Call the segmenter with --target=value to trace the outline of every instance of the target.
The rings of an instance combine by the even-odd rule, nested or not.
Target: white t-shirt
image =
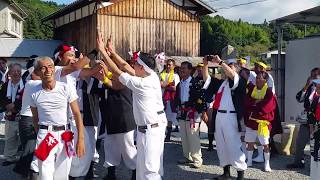
[[[29,80],[26,84],[24,90],[22,101],[21,115],[26,116],[32,117],[32,113],[30,108],[31,94],[33,91],[33,89],[36,85],[41,84],[41,80]],[[60,77],[63,67],[61,66],[55,66],[55,79],[59,81],[60,81],[61,78]],[[75,76],[77,75],[77,71],[75,71],[73,75]],[[79,71],[78,73],[80,73]],[[70,79],[69,81],[71,81]]]
[[[71,86],[76,89],[76,84],[77,80],[79,77],[81,70],[75,71],[65,76],[61,77],[61,73],[62,73],[63,66],[56,66],[55,68],[56,70],[55,75],[55,79],[58,81],[63,82],[67,84],[69,85],[67,86]]]
[[[76,101],[78,97],[76,92],[74,88],[70,88],[67,84],[60,82],[56,81],[56,85],[52,90],[48,91],[42,88],[42,83],[35,86],[33,92],[31,96],[30,106],[37,108],[39,120],[39,124],[46,125],[65,125],[68,123],[67,112],[68,106],[71,102]]]
[[[138,126],[142,126],[150,124],[165,122],[167,121],[164,113],[160,114],[156,113],[164,109],[161,89],[160,81],[156,73],[152,72],[149,76],[143,78],[135,76],[130,75],[127,73],[122,73],[119,77],[119,81],[130,89],[132,90],[133,102],[133,110],[135,121]]]
[[[275,93],[274,79],[273,78],[271,74],[269,72],[268,75],[269,76],[268,79],[267,84],[269,88],[272,88],[272,92]],[[250,71],[250,75],[248,81],[253,83],[255,86],[256,82],[256,73],[254,71]]]
[[[41,80],[30,80],[25,84],[24,91],[22,99],[22,105],[20,113],[21,115],[26,116],[32,117],[32,113],[30,107],[31,95],[33,93],[34,89],[34,87],[40,84],[41,84]]]
[[[68,86],[76,91],[77,89],[77,81],[79,77],[81,70],[78,70],[66,75],[61,77],[61,73],[62,73],[63,66],[57,66],[55,67],[56,69],[55,78],[57,81],[66,83]],[[70,106],[67,112],[68,113],[68,117],[73,117]]]

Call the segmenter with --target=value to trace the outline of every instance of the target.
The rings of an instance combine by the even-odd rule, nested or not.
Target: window
[[[16,15],[12,14],[11,17],[11,31],[19,35],[21,34],[21,21]]]

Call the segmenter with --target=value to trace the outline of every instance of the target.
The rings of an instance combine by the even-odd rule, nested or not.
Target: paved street
[[[192,169],[187,166],[177,165],[176,161],[182,158],[182,151],[180,143],[180,139],[177,133],[173,133],[174,137],[172,142],[165,144],[164,160],[164,164],[165,174],[163,179],[168,180],[202,180],[209,179],[213,177],[218,174],[222,174],[222,168],[218,167],[218,160],[217,156],[216,151],[209,152],[206,150],[207,140],[205,139],[206,133],[201,133],[203,147],[202,151],[204,159],[204,166],[200,169]],[[277,156],[272,158],[271,163],[271,167],[274,171],[270,173],[266,173],[262,171],[263,167],[263,164],[254,164],[255,168],[250,168],[245,172],[245,177],[249,179],[279,180],[292,179],[308,179],[309,167],[299,171],[289,171],[285,169],[285,164],[292,162],[293,157],[283,156]],[[21,178],[12,172],[13,165],[6,167],[0,166],[0,180],[19,179]],[[130,180],[131,172],[122,165],[117,170],[118,180]],[[4,140],[4,124],[2,121],[0,124],[0,154],[3,154]],[[106,173],[106,169],[101,166],[103,160],[103,156],[101,162],[97,168],[97,170],[103,177]],[[233,176],[236,176],[236,171],[232,170]],[[207,128],[203,127],[202,130],[205,132]],[[0,163],[4,162],[0,159]],[[309,163],[309,160],[306,161]]]

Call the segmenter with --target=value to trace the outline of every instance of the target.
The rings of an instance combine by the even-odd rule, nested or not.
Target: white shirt
[[[162,111],[164,108],[163,104],[161,88],[160,81],[156,73],[152,72],[149,76],[145,77],[144,78],[130,75],[127,73],[122,73],[119,77],[119,81],[124,85],[128,87],[132,91],[133,103],[133,110],[135,121],[138,126],[142,126],[161,122],[166,122],[166,118],[164,113],[158,115],[157,112]]]
[[[75,71],[65,76],[60,77],[62,72],[63,66],[57,66],[55,67],[56,69],[55,78],[57,81],[64,82],[70,86],[71,86],[76,89],[76,84],[77,80],[79,77],[81,70]]]
[[[34,90],[34,87],[38,85],[39,84],[41,84],[41,80],[30,80],[26,83],[22,99],[22,107],[20,112],[21,115],[26,116],[32,117],[32,113],[30,107],[31,95]],[[55,66],[55,77],[56,81],[58,77],[59,80],[63,68],[62,66]],[[57,73],[59,75],[57,78]],[[32,73],[31,71],[30,73]]]
[[[66,84],[61,82],[56,81],[55,87],[50,91],[42,89],[42,83],[35,86],[33,92],[31,96],[30,106],[37,108],[39,120],[39,124],[46,125],[65,125],[68,123],[67,112],[68,106],[71,102],[76,101],[78,97],[76,92],[74,88],[72,88]]]
[[[272,91],[275,95],[275,91],[274,80],[271,74],[269,73],[268,72],[268,77],[267,84],[269,88],[272,88]],[[253,83],[255,86],[256,82],[256,73],[254,71],[250,71],[250,75],[249,76],[248,81]]]
[[[24,91],[22,99],[22,105],[21,109],[20,114],[24,116],[32,117],[32,113],[30,107],[30,101],[32,101],[31,96],[34,90],[37,85],[41,84],[41,80],[29,80],[25,85]]]
[[[16,84],[11,83],[11,101],[12,103],[15,102],[16,94],[17,96],[17,91],[19,86],[19,82]]]
[[[221,92],[222,88],[224,88],[221,99],[219,109],[217,110],[224,110],[231,111],[235,111],[235,109],[232,98],[231,91],[237,88],[239,83],[239,76],[236,72],[234,78],[233,83],[233,87],[230,88],[229,83],[229,79],[227,79],[223,82],[218,91],[219,92]]]
[[[55,74],[55,78],[57,81],[66,83],[69,86],[76,91],[77,87],[76,84],[80,74],[81,70],[78,70],[66,75],[61,77],[61,73],[62,73],[63,66],[56,66],[55,68],[56,72]],[[70,106],[67,112],[68,112],[68,117],[73,117]]]
[[[190,76],[185,80],[181,80],[180,83],[180,95],[181,103],[187,102],[189,99],[190,82],[192,79],[192,77]]]

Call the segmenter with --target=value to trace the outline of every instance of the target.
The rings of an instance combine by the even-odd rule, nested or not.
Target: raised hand
[[[218,64],[222,61],[218,55],[214,55],[212,61],[213,62]]]
[[[112,37],[111,34],[107,40],[106,49],[106,51],[108,52],[109,56],[113,51]]]
[[[101,31],[98,29],[97,30],[97,47],[100,52],[106,51],[105,48],[104,42]]]
[[[104,70],[100,70],[100,71],[94,74],[94,77],[100,81],[103,81],[106,75]]]
[[[103,70],[103,66],[104,62],[100,61],[97,61],[95,65],[92,67],[95,73],[96,72],[97,72],[101,70],[102,68]]]

